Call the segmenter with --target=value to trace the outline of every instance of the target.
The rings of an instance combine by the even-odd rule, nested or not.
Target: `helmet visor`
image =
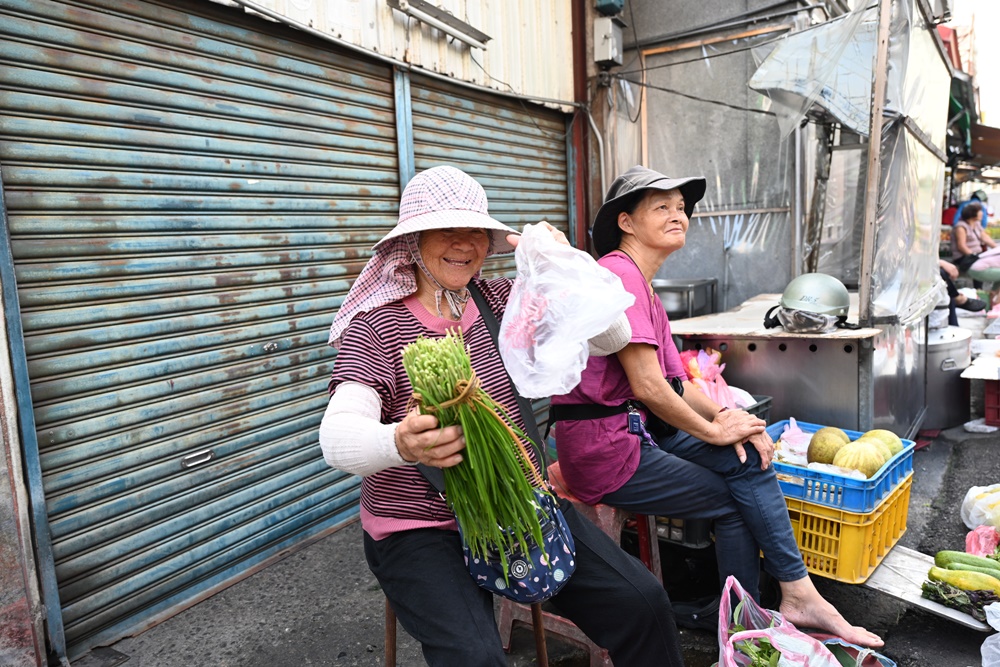
[[[838,322],[841,318],[839,316],[816,313],[796,309],[780,308],[777,313],[777,317],[784,329],[789,332],[800,333],[828,333],[836,330]]]

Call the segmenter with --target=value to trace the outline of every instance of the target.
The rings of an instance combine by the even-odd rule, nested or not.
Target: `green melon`
[[[839,449],[849,442],[849,436],[842,430],[835,427],[823,427],[814,433],[810,440],[807,452],[807,459],[809,463],[815,462],[828,464],[832,462]]]
[[[884,429],[873,429],[863,434],[863,437],[873,437],[878,439],[887,445],[890,451],[893,456],[901,451],[904,447],[902,440],[894,432]]]
[[[833,465],[840,467],[857,470],[869,478],[875,475],[885,462],[882,451],[870,442],[860,439],[844,446],[837,453],[833,461]]]
[[[863,435],[853,442],[864,442],[878,450],[883,457],[883,463],[889,460],[893,455],[889,447],[883,441],[871,436]]]

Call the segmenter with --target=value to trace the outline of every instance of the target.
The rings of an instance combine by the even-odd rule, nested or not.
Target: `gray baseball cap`
[[[619,213],[634,205],[635,201],[647,191],[652,189],[665,191],[679,188],[684,198],[686,215],[690,218],[693,213],[695,204],[704,197],[707,185],[705,177],[693,177],[671,178],[640,165],[635,165],[614,180],[596,217],[591,232],[595,249],[599,257],[603,256],[617,248],[621,239],[621,232],[617,221]]]

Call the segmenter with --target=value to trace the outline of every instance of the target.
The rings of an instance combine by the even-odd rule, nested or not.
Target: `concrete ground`
[[[364,562],[359,525],[355,523],[297,552],[141,634],[94,651],[74,662],[72,667],[196,667],[375,666],[383,664],[383,596]],[[1000,482],[1000,433],[970,434],[960,426],[946,430],[914,455],[914,479],[906,531],[899,544],[931,555],[942,548],[963,550],[966,530],[959,517],[959,506],[969,486]],[[851,621],[880,633],[887,643],[882,651],[902,667],[964,667],[980,664],[980,646],[987,635],[918,610],[869,588],[813,577],[821,591]],[[711,592],[712,549],[685,550],[667,546],[667,587],[675,601]],[[681,630],[688,667],[708,667],[718,659],[717,639],[711,632]],[[554,667],[584,667],[589,664],[584,652],[555,638],[549,638],[550,664]],[[509,665],[518,667],[536,664],[532,636],[528,630],[516,630]],[[397,663],[400,667],[425,665],[417,644],[399,629]],[[971,382],[973,416],[982,416],[982,381]],[[979,335],[987,320],[964,317],[960,323]]]

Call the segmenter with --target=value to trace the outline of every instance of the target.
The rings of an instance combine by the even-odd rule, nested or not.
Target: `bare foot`
[[[813,628],[840,637],[849,642],[863,647],[878,648],[883,646],[884,642],[879,636],[859,626],[853,626],[841,615],[837,609],[820,595],[810,579],[807,578],[793,582],[781,582],[782,601],[779,607],[780,613],[797,628]]]

